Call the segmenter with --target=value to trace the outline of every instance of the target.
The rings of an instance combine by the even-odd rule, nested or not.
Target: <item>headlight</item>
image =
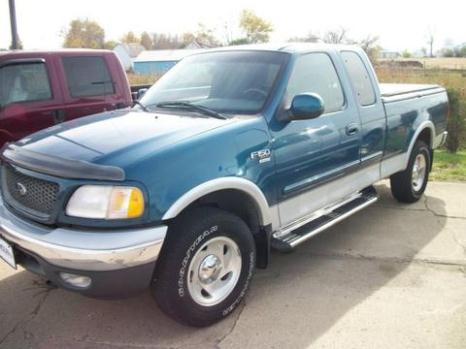
[[[69,216],[99,219],[121,219],[136,218],[142,215],[144,211],[144,198],[141,190],[135,187],[115,186],[85,185],[77,189],[73,194],[68,202],[65,213]]]

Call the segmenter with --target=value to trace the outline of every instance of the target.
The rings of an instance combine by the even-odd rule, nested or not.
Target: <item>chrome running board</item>
[[[325,210],[325,213],[296,222],[293,226],[287,227],[282,230],[275,233],[272,238],[271,244],[274,249],[284,252],[289,252],[297,246],[302,243],[321,232],[327,229],[366,207],[376,202],[378,198],[375,188],[371,187],[362,191],[355,196],[336,205],[329,209]]]

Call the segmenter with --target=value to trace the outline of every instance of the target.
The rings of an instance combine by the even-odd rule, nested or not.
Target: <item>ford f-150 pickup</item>
[[[379,85],[369,60],[360,48],[311,44],[290,44],[285,46],[246,46],[208,51],[185,58],[149,89],[133,108],[106,112],[60,124],[3,147],[1,154],[0,255],[12,267],[19,265],[48,279],[60,287],[94,297],[122,296],[150,288],[162,310],[179,321],[195,326],[206,326],[225,317],[237,308],[247,291],[256,267],[266,268],[272,248],[285,252],[290,251],[313,236],[375,202],[378,196],[372,184],[390,177],[392,194],[401,202],[410,203],[419,200],[426,187],[435,149],[445,141],[448,98],[444,88],[433,85]]]

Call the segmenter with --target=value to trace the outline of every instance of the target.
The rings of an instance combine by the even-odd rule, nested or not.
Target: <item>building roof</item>
[[[142,45],[138,43],[120,43],[114,48],[119,48],[124,49],[131,58],[136,58],[141,52],[145,50],[145,47]]]
[[[169,61],[178,61],[187,56],[205,51],[201,49],[173,49],[171,50],[149,50],[141,52],[134,60],[133,63],[144,62]]]

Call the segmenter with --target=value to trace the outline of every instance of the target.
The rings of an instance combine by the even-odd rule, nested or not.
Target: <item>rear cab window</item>
[[[44,62],[26,62],[24,63],[14,63],[6,65],[0,68],[0,106],[5,106],[10,104],[28,102],[50,100],[52,99],[52,92],[46,66]]]
[[[75,57],[63,57],[62,61],[65,73],[68,89],[70,96],[74,98],[111,95],[115,93],[113,82],[108,68],[104,58],[99,56],[77,56]]]
[[[370,77],[368,70],[361,58],[356,52],[348,51],[342,51],[341,54],[346,68],[357,96],[360,106],[366,106],[373,105],[376,101],[376,96]]]
[[[325,107],[325,113],[335,112],[343,109],[345,103],[345,99],[338,75],[331,59],[326,53],[308,53],[297,58],[291,75],[289,80],[286,94],[287,98],[287,106],[289,107],[294,96],[304,93],[316,93],[323,99]]]

